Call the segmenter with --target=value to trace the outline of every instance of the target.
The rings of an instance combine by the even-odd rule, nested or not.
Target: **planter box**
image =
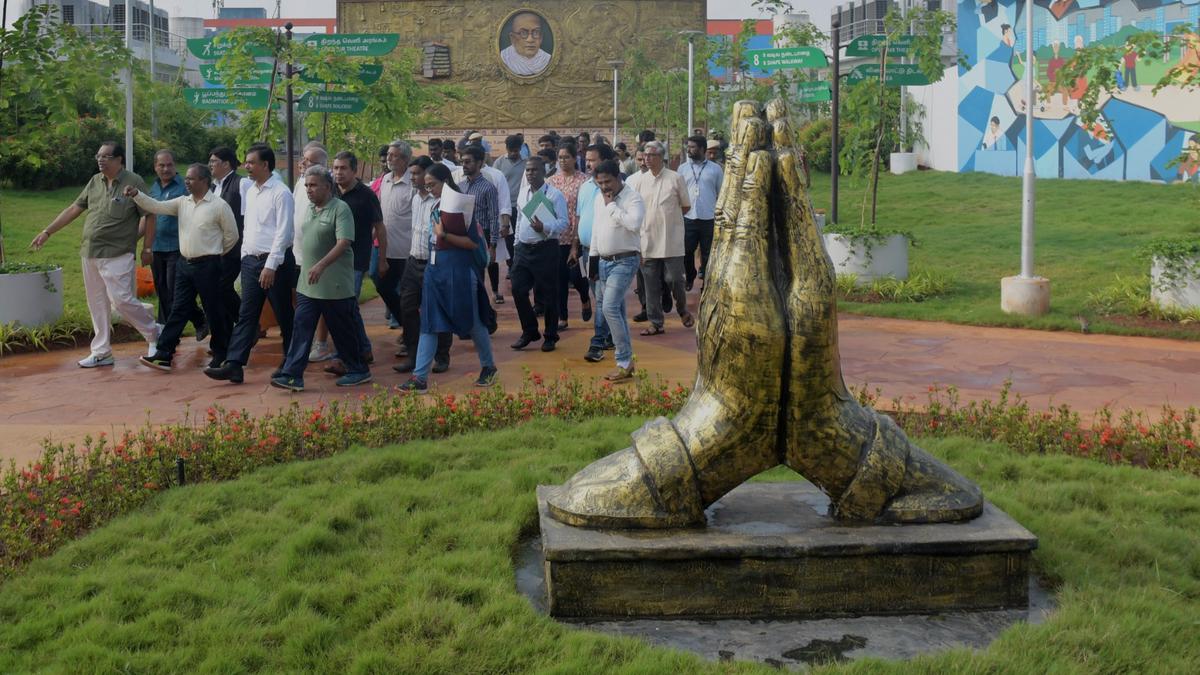
[[[845,234],[823,234],[826,250],[833,264],[836,274],[854,274],[860,282],[868,282],[887,277],[903,280],[908,278],[908,239],[903,235],[892,235],[882,241],[861,241],[852,242]]]
[[[916,153],[906,152],[904,153],[891,153],[889,163],[891,174],[899,175],[913,171],[916,171],[918,167]]]
[[[1200,278],[1193,276],[1175,281],[1173,285],[1160,281],[1163,274],[1163,266],[1157,257],[1152,263],[1151,276],[1151,299],[1159,306],[1184,310],[1200,309]]]
[[[25,327],[34,327],[55,322],[63,316],[62,269],[58,268],[47,272],[32,272],[0,274],[0,324],[17,323]]]

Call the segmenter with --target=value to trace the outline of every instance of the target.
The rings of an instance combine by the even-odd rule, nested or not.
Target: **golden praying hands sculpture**
[[[698,373],[694,392],[674,419],[656,418],[633,434],[633,445],[590,464],[547,497],[551,516],[570,525],[601,528],[663,528],[703,525],[705,508],[754,475],[782,463],[802,474],[831,498],[831,516],[846,520],[907,523],[944,522],[974,518],[981,513],[983,501],[979,488],[911,442],[891,419],[859,404],[844,387],[838,351],[834,271],[815,224],[798,167],[800,159],[782,101],[768,103],[764,119],[758,103],[739,100],[731,115],[733,133],[725,176],[717,202],[716,230],[698,322]]]

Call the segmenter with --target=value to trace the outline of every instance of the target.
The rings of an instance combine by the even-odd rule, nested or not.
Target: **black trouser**
[[[559,245],[557,239],[549,239],[536,244],[517,244],[514,254],[515,261],[511,272],[512,290],[524,337],[535,340],[539,335],[537,318],[529,298],[529,291],[534,290],[544,306],[545,339],[554,341],[558,339],[557,329],[559,316],[558,297],[558,285]]]
[[[222,306],[228,316],[228,325],[232,328],[236,322],[239,314],[241,299],[235,288],[235,283],[240,274],[241,263],[240,243],[221,258],[221,280]]]
[[[416,258],[408,258],[399,286],[400,312],[395,315],[403,327],[403,339],[410,358],[415,361],[420,333],[420,311],[423,294],[424,278],[427,261]],[[439,333],[435,358],[436,363],[449,363],[449,354],[452,338],[449,333]]]
[[[311,298],[298,292],[294,321],[294,340],[285,352],[286,359],[281,369],[284,375],[303,379],[318,320],[324,318],[326,326],[347,372],[353,374],[366,372],[370,369],[359,354],[357,297],[330,300]]]
[[[507,266],[510,272],[514,264],[515,252],[515,233],[518,214],[518,210],[515,206],[511,208],[510,233],[504,237],[510,257],[507,261]]]
[[[684,262],[687,287],[691,287],[697,275],[694,259],[697,248],[700,250],[701,262],[699,273],[702,279],[706,273],[713,238],[714,226],[714,220],[685,219],[685,257]]]
[[[284,259],[275,271],[275,277],[271,288],[264,290],[259,283],[259,277],[265,266],[266,256],[243,256],[241,262],[241,281],[242,295],[238,318],[231,337],[226,360],[243,366],[247,364],[250,352],[258,339],[260,315],[265,302],[270,302],[280,328],[283,352],[286,356],[290,348],[294,316],[292,293],[295,287],[298,270],[290,247],[286,251]]]
[[[400,283],[405,271],[406,259],[398,258],[386,258],[388,269],[387,273],[381,276],[377,274],[371,277],[379,295],[392,316],[399,322],[402,314],[400,292]]]
[[[645,291],[645,282],[642,268],[639,267],[636,277],[636,285],[635,292],[641,307],[641,312],[645,313],[647,309]],[[662,288],[661,299],[664,312],[671,312],[673,305],[673,301],[671,293],[671,287],[664,282],[662,284]]]
[[[212,255],[189,260],[178,255],[173,276],[174,297],[165,326],[157,342],[157,351],[167,354],[173,354],[178,344],[184,328],[189,319],[189,308],[194,306],[198,295],[208,318],[211,337],[210,347],[213,353],[213,362],[219,364],[225,360],[231,329],[228,312],[224,309],[221,288],[221,271],[222,262],[220,256]]]
[[[159,303],[157,315],[157,322],[165,325],[169,318],[170,313],[175,310],[174,296],[177,262],[181,257],[180,251],[161,252],[155,250],[152,254],[151,270]],[[205,316],[192,298],[189,304],[180,308],[185,314],[185,322],[190,321],[197,330],[205,325]]]
[[[561,317],[565,320],[568,316],[568,299],[570,288],[574,287],[580,297],[581,303],[585,304],[589,302],[589,286],[588,282],[579,271],[578,261],[574,264],[568,264],[572,246],[568,245],[560,245],[559,272],[559,292],[558,299]]]

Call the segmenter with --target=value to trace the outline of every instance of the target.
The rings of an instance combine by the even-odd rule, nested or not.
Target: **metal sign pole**
[[[293,149],[294,137],[294,102],[292,81],[294,72],[294,66],[292,62],[289,45],[288,59],[285,66],[286,88],[286,142],[287,165],[288,171],[287,184],[289,189],[293,188],[295,180],[294,171],[294,153]],[[292,41],[293,36],[292,32],[293,24],[289,21],[285,26],[288,43]]]
[[[831,196],[830,223],[838,223],[838,194],[840,169],[839,164],[839,118],[840,96],[840,22],[835,18],[831,25],[832,71],[830,80],[832,92],[831,167]]]

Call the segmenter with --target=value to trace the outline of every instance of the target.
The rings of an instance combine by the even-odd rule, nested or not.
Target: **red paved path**
[[[847,384],[880,387],[886,400],[899,395],[911,403],[923,402],[929,384],[956,385],[965,399],[993,398],[1006,379],[1036,406],[1064,403],[1084,412],[1107,406],[1155,411],[1163,404],[1200,405],[1200,343],[1167,340],[960,326],[941,323],[843,316],[840,322],[841,352]],[[74,362],[87,354],[86,349],[3,357],[0,361],[0,458],[26,459],[36,454],[39,439],[79,440],[82,436],[151,420],[157,423],[181,420],[188,406],[201,413],[210,403],[262,413],[299,400],[304,406],[335,397],[356,397],[363,388],[339,389],[314,363],[305,378],[309,390],[296,396],[267,386],[268,375],[281,358],[277,336],[263,340],[254,352],[245,385],[211,382],[199,370],[206,363],[205,348],[186,337],[176,357],[174,373],[166,374],[148,369],[135,362],[146,346],[140,342],[115,346],[116,367],[82,371]],[[586,377],[598,377],[612,368],[611,351],[599,365],[582,361],[591,332],[579,319],[577,299],[572,300],[572,328],[564,332],[557,351],[546,355],[533,346],[518,354],[507,347],[517,337],[517,322],[511,301],[499,307],[501,328],[493,339],[504,386],[515,387],[523,376],[522,367],[549,374],[564,370]],[[650,338],[634,337],[639,366],[664,377],[690,384],[694,377],[694,336],[671,318],[665,335]],[[378,360],[374,370],[379,385],[392,386],[405,379],[391,370],[396,332],[383,327],[381,302],[375,300],[363,306]],[[453,370],[432,380],[439,389],[465,390],[479,370],[470,343],[456,342],[452,352]]]

